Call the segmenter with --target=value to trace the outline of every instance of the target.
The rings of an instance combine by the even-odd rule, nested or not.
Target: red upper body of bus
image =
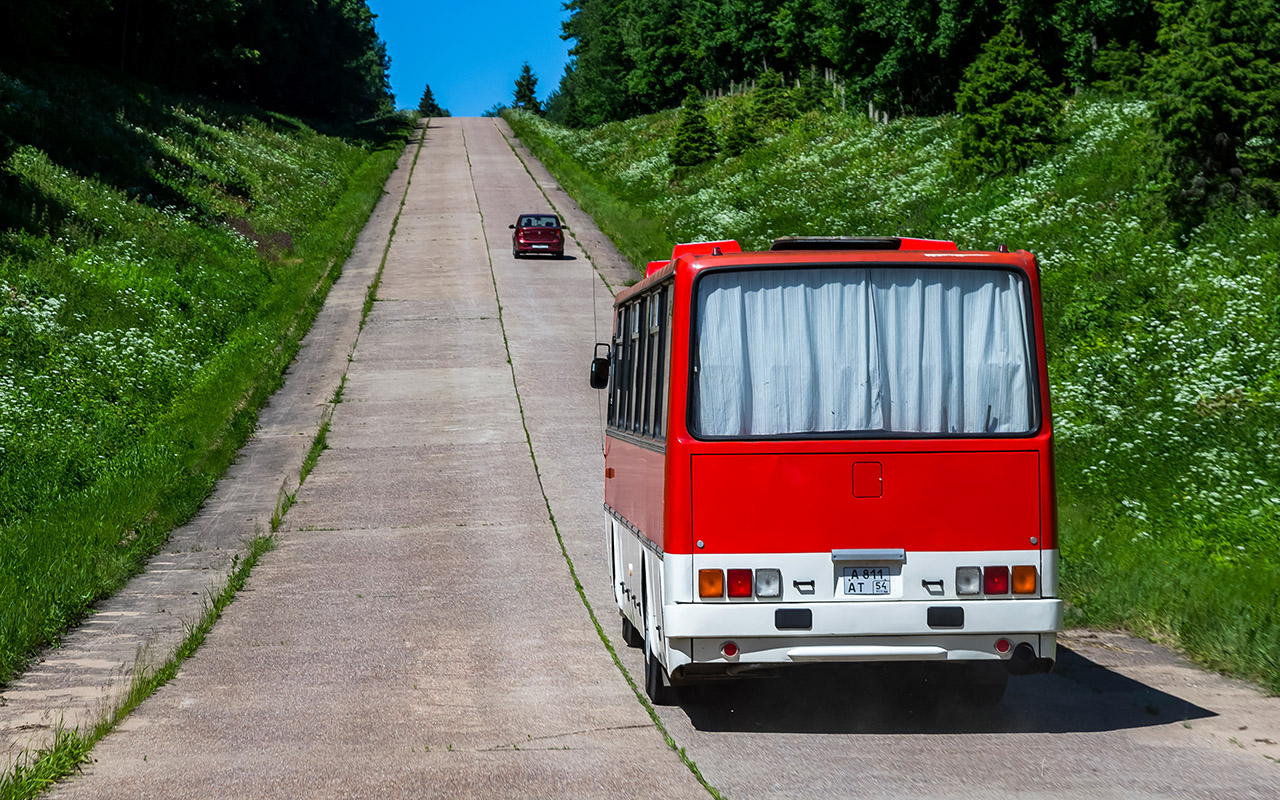
[[[665,286],[666,348],[655,346],[670,375],[653,405],[665,420],[646,425],[622,416],[607,431],[605,503],[662,553],[708,555],[734,553],[813,553],[845,548],[900,548],[910,552],[1049,550],[1057,547],[1049,397],[1038,274],[1034,258],[1029,252],[965,252],[948,243],[906,239],[898,250],[784,250],[738,253],[734,242],[689,247],[664,266],[658,262],[643,281],[617,294],[616,309]],[[1026,337],[1030,358],[1027,382],[1030,411],[1026,428],[1013,433],[948,435],[867,432],[814,436],[724,436],[699,433],[690,412],[690,387],[694,378],[698,280],[718,272],[831,269],[950,270],[959,276],[970,269],[1012,274],[1026,303]],[[615,349],[627,332],[615,330]]]

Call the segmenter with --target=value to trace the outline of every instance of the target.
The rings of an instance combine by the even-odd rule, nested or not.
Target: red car
[[[537,253],[546,253],[563,258],[564,248],[564,227],[555,214],[543,213],[528,213],[520,215],[516,223],[508,227],[513,230],[512,239],[512,255],[517,258],[526,254]]]

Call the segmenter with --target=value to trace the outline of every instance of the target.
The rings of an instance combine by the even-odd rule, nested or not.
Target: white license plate
[[[843,572],[844,594],[849,595],[885,595],[890,594],[890,580],[891,572],[889,567],[844,567]]]
[[[534,249],[548,249],[550,245],[544,244],[533,244],[531,247]]]

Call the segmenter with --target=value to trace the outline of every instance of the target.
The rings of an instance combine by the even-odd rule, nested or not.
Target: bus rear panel
[[[1037,272],[1030,253],[961,252],[935,241],[840,248],[841,240],[823,239],[818,246],[748,253],[699,252],[695,245],[618,297],[615,333],[610,346],[610,405],[606,445],[607,546],[625,635],[646,650],[646,688],[656,696],[665,686],[814,662],[949,662],[966,664],[997,701],[1007,675],[1051,669],[1061,622],[1051,435]]]

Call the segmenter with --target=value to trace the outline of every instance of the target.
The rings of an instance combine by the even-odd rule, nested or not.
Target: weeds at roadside
[[[327,438],[331,423],[334,408],[332,404],[325,408],[322,417],[322,421],[313,440],[311,447],[305,457],[300,470],[299,485],[305,482],[308,476],[315,466],[322,452],[328,449]],[[341,393],[341,384],[336,394]],[[345,373],[342,379],[345,380]]]

